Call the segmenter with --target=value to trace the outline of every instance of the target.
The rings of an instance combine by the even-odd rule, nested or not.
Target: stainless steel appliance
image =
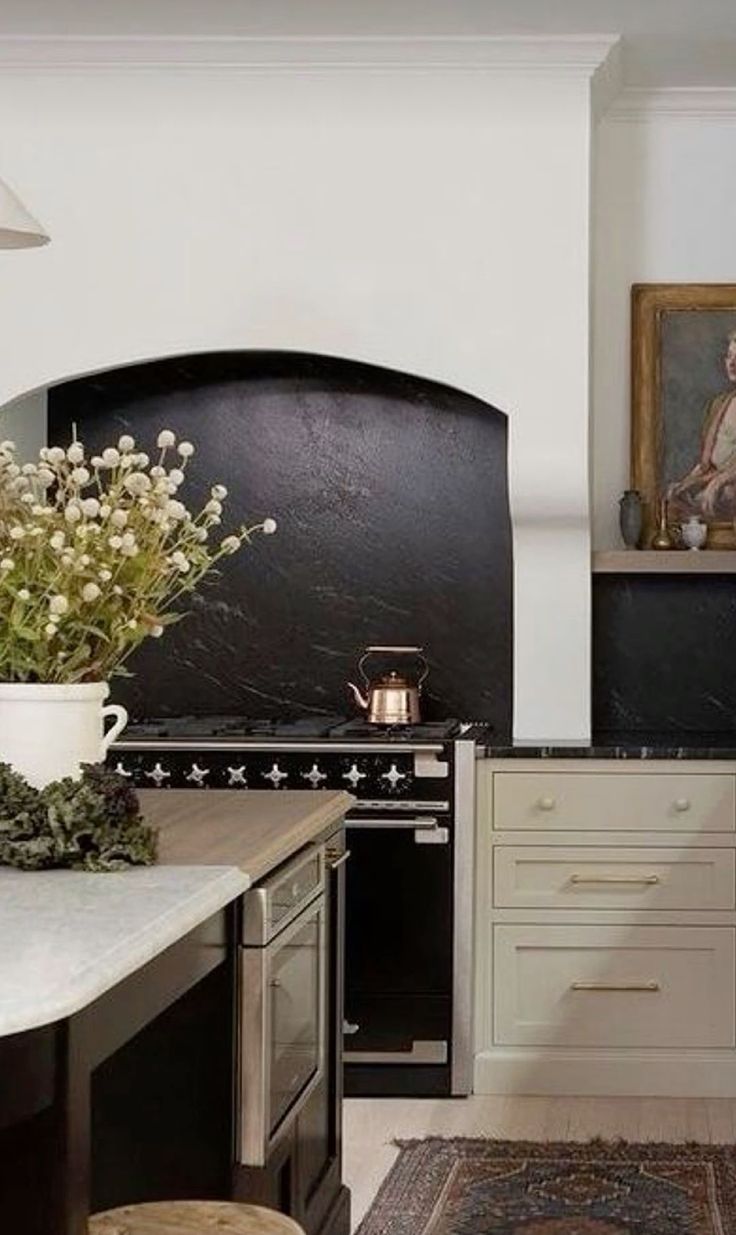
[[[260,885],[244,894],[240,959],[241,1016],[239,1030],[240,1105],[239,1114],[240,1162],[250,1166],[263,1166],[279,1138],[297,1116],[325,1075],[328,1027],[326,1023],[327,956],[326,947],[326,883],[328,867],[345,861],[342,841],[310,846]]]
[[[312,717],[289,721],[254,721],[230,717],[198,717],[153,721],[131,727],[112,749],[111,762],[141,787],[265,788],[271,790],[345,788],[358,799],[346,819],[351,860],[346,870],[345,1087],[347,1094],[426,1095],[464,1094],[471,1088],[473,842],[474,832],[476,748],[489,737],[486,729],[452,720],[389,728],[336,717]]]

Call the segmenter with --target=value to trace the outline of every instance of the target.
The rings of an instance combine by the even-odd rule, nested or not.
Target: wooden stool
[[[255,1205],[224,1202],[176,1201],[133,1205],[98,1213],[89,1218],[88,1235],[208,1235],[211,1231],[221,1235],[304,1235],[303,1229],[292,1219],[273,1210]]]

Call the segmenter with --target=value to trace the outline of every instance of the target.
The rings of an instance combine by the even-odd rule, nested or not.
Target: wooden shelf
[[[736,550],[676,550],[662,551],[625,549],[596,551],[592,555],[592,569],[594,573],[614,573],[618,574],[641,573],[658,573],[717,574],[736,573]]]

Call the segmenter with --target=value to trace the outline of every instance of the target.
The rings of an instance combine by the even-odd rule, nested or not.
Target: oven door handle
[[[430,816],[423,817],[386,819],[346,818],[346,828],[354,827],[360,830],[413,831],[416,844],[436,844],[445,845],[449,843],[449,828],[445,826],[440,826],[436,817]]]
[[[346,820],[346,827],[351,827],[390,830],[432,830],[438,826],[437,817],[431,816],[385,818],[373,819],[369,818],[348,816]]]

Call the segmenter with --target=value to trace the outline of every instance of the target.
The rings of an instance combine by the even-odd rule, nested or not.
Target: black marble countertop
[[[485,757],[496,759],[560,759],[695,760],[736,760],[736,726],[733,731],[709,733],[703,732],[671,733],[625,732],[611,732],[594,734],[589,744],[488,744],[485,748]]]

